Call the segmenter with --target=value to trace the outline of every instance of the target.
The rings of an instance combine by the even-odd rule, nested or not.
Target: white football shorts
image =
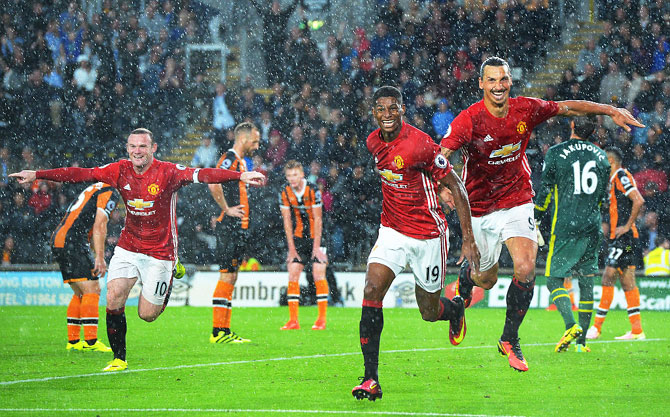
[[[446,234],[436,238],[423,240],[406,236],[389,227],[380,226],[378,238],[368,258],[367,264],[378,263],[389,267],[396,276],[407,266],[412,270],[417,285],[429,293],[441,291],[444,286],[449,242]]]
[[[472,226],[475,239],[477,245],[480,253],[480,271],[485,271],[490,269],[497,264],[501,253],[502,245],[507,239],[514,237],[525,237],[537,243],[537,235],[535,230],[534,211],[534,203],[528,203],[516,207],[505,209],[501,209],[480,217],[472,217]]]
[[[171,283],[174,261],[166,260],[160,260],[144,254],[129,251],[117,246],[116,246],[108,268],[107,281],[120,278],[132,278],[137,277],[142,284],[142,296],[153,305],[162,305],[168,292],[169,287]]]

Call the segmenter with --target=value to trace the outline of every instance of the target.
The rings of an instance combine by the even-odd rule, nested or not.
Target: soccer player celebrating
[[[322,218],[321,193],[315,185],[306,181],[304,177],[304,170],[299,161],[291,160],[286,163],[284,170],[287,183],[280,193],[280,207],[288,247],[287,262],[289,277],[287,296],[289,311],[289,320],[280,330],[292,330],[299,329],[298,313],[300,292],[299,279],[306,263],[311,262],[316,290],[318,313],[318,317],[311,330],[325,330],[329,288],[326,279],[327,255],[321,245],[323,225]]]
[[[576,340],[576,351],[587,352],[585,329],[589,328],[593,310],[593,278],[599,272],[598,260],[601,238],[601,224],[600,205],[607,196],[610,168],[606,153],[596,145],[587,141],[595,128],[595,116],[574,118],[571,122],[572,133],[569,140],[553,146],[546,152],[542,174],[542,185],[538,194],[538,203],[535,207],[535,219],[541,219],[552,201],[554,205],[546,268],[547,286],[551,293],[551,299],[564,320],[565,331],[555,348],[556,353],[566,351],[572,341]],[[563,281],[572,275],[578,278],[580,293],[577,325],[572,312],[572,302]]]
[[[84,189],[70,205],[65,215],[54,232],[51,241],[52,253],[61,270],[64,282],[69,284],[74,292],[66,313],[68,336],[67,350],[108,352],[112,350],[97,338],[99,311],[100,286],[98,280],[106,274],[107,266],[104,255],[109,215],[116,207],[119,197],[117,192],[110,185],[98,182]],[[84,329],[84,341],[79,339],[82,325]],[[96,255],[93,260],[91,256],[91,247]]]
[[[118,190],[126,206],[126,221],[109,266],[107,289],[107,313],[106,318],[108,338],[114,358],[103,371],[119,371],[127,369],[126,354],[126,330],[125,303],[132,288],[139,278],[143,285],[138,304],[138,316],[149,323],[159,317],[168,302],[177,252],[176,193],[179,188],[190,183],[215,183],[240,179],[246,183],[262,184],[264,176],[257,172],[240,172],[210,168],[195,169],[157,160],[153,157],[158,147],[148,129],[135,129],[128,135],[126,148],[130,158],[95,168],[84,168],[70,167],[36,171],[26,170],[9,175],[17,178],[21,184],[33,182],[36,178],[64,182],[102,181]]]
[[[470,211],[466,189],[430,136],[403,121],[405,110],[400,91],[394,87],[384,86],[374,92],[372,114],[380,127],[367,137],[367,146],[375,159],[376,167],[381,177],[383,198],[379,236],[369,256],[360,324],[360,342],[364,359],[365,371],[361,384],[352,389],[354,398],[374,400],[383,396],[378,379],[378,362],[383,319],[382,301],[395,277],[409,264],[415,278],[415,296],[423,320],[434,322],[440,320],[449,321],[449,339],[454,346],[462,342],[466,332],[463,300],[458,295],[452,300],[439,296],[444,286],[448,246],[448,226],[437,197],[439,184],[449,188],[460,220],[463,238],[462,259],[467,258],[476,271],[479,260],[479,255],[472,232]]]
[[[468,192],[473,216],[472,225],[478,247],[481,251],[480,272],[475,271],[464,261],[459,274],[458,290],[468,306],[471,299],[472,286],[491,289],[498,279],[498,262],[503,242],[507,247],[514,265],[514,277],[508,289],[506,318],[502,335],[498,343],[498,351],[508,358],[510,366],[519,371],[527,371],[528,367],[519,343],[518,331],[533,297],[537,248],[537,238],[534,217],[533,191],[530,176],[531,171],[525,152],[531,133],[535,126],[554,116],[581,116],[591,114],[609,115],[614,123],[630,132],[630,126],[643,126],[626,109],[580,100],[556,102],[524,97],[509,98],[512,80],[508,63],[499,57],[490,57],[483,62],[480,69],[479,87],[483,90],[483,99],[461,112],[454,120],[441,142],[444,156],[449,157],[455,150],[462,149],[464,167],[462,175]]]
[[[249,202],[247,186],[243,181],[220,184],[210,184],[209,189],[214,199],[222,210],[216,227],[217,245],[219,260],[220,276],[213,294],[213,329],[209,339],[210,343],[243,343],[251,341],[239,336],[230,329],[232,306],[232,296],[240,267],[250,242],[249,226],[251,212]],[[234,130],[235,140],[232,147],[221,157],[217,164],[217,168],[226,169],[241,173],[247,171],[246,163],[243,158],[251,155],[259,148],[260,134],[254,123],[244,122],[237,125]]]
[[[596,339],[600,336],[605,319],[614,296],[614,286],[618,277],[626,297],[628,315],[631,326],[631,330],[615,339],[626,340],[642,340],[646,337],[641,325],[640,310],[640,296],[635,277],[636,266],[642,256],[638,232],[635,221],[644,202],[644,199],[637,188],[635,180],[629,171],[622,167],[622,152],[617,148],[612,147],[606,150],[611,169],[609,191],[609,229],[607,234],[608,244],[608,254],[605,262],[606,266],[602,278],[602,295],[596,314],[594,324],[587,332],[586,339]]]

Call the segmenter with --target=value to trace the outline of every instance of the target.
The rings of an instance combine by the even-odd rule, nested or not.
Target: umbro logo
[[[494,140],[495,139],[491,137],[491,136],[487,134],[487,136],[482,140],[485,142],[489,142]]]
[[[130,184],[126,184],[123,188],[125,190],[126,190],[130,191],[131,189],[129,185]]]

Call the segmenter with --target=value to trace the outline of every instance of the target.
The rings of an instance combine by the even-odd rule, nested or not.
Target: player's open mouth
[[[491,94],[497,99],[501,99],[504,97],[506,90],[501,90],[503,91],[491,91]]]
[[[384,120],[383,122],[382,120],[382,125],[387,128],[393,127],[395,124],[395,120]]]

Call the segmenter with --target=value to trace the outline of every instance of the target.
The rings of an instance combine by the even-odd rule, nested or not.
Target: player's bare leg
[[[498,264],[496,264],[491,268],[485,271],[472,271],[468,261],[464,260],[459,271],[457,292],[463,299],[466,308],[470,305],[472,297],[472,290],[474,286],[476,286],[487,290],[493,287],[497,281],[498,277]]]
[[[298,319],[299,311],[299,303],[300,293],[299,278],[305,266],[296,260],[288,264],[287,268],[288,268],[289,279],[287,291],[287,300],[289,311],[289,320],[285,325],[281,327],[281,330],[297,330],[300,328]]]
[[[328,303],[329,286],[326,279],[326,271],[327,263],[318,262],[313,259],[312,268],[316,289],[318,312],[318,317],[312,327],[312,330],[325,330],[326,326],[326,318]]]
[[[419,286],[415,284],[415,293],[418,306],[423,320],[432,322],[439,321],[450,321],[449,337],[451,344],[456,345],[460,344],[464,338],[466,333],[465,314],[465,306],[462,298],[458,295],[451,300],[441,296],[441,291],[430,293]]]
[[[353,388],[352,393],[355,398],[360,399],[367,398],[372,401],[382,397],[382,392],[378,380],[378,365],[380,338],[383,327],[383,318],[382,301],[395,277],[393,271],[386,266],[378,263],[370,263],[367,268],[361,317],[359,329],[361,349],[364,357],[365,371],[361,384]]]
[[[108,281],[107,288],[107,300],[106,319],[108,339],[114,355],[114,360],[103,370],[110,371],[124,370],[127,366],[126,359],[126,338],[127,326],[125,312],[125,304],[132,288],[137,281],[137,277],[131,278],[119,278]]]
[[[514,237],[506,240],[505,243],[512,258],[514,269],[514,276],[507,293],[507,305],[505,325],[498,346],[499,351],[502,355],[507,356],[511,367],[519,371],[528,371],[528,365],[520,349],[518,331],[533,298],[535,279],[535,266],[537,250],[537,243],[530,239],[523,237]]]

